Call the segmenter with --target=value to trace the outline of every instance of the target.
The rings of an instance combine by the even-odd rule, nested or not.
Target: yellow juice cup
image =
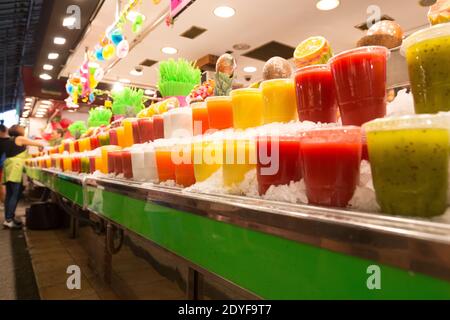
[[[96,171],[100,171],[101,173],[103,165],[102,156],[96,156],[95,159],[95,169]]]
[[[297,103],[296,98],[295,85],[293,80],[289,79],[276,79],[272,80],[264,81],[261,85],[262,94],[264,103],[264,108],[263,112],[264,120],[264,124],[276,122],[286,123],[294,120],[298,120]]]
[[[264,106],[262,94],[261,90],[257,89],[248,88],[233,90],[231,94],[233,110],[234,129],[245,129],[260,126],[264,124],[263,113]]]
[[[105,174],[108,174],[109,170],[108,169],[108,153],[114,151],[120,151],[122,148],[118,146],[105,146],[101,147],[101,161],[102,163],[100,171]]]
[[[64,155],[63,158],[63,171],[66,172],[72,171],[72,163],[71,159],[69,155]]]
[[[223,179],[225,187],[230,187],[239,184],[244,181],[246,174],[251,170],[256,169],[256,165],[257,161],[255,141],[253,139],[241,138],[236,139],[226,139],[223,143]]]
[[[65,153],[64,152],[64,144],[62,144],[58,146],[58,152],[61,154]]]
[[[75,142],[73,141],[72,140],[69,144],[69,150],[70,150],[69,152],[70,154],[75,153]]]
[[[80,140],[80,149],[82,145],[83,152],[84,151],[90,151],[91,149],[90,140],[89,138],[85,138]]]
[[[119,146],[123,148],[126,148],[125,134],[125,130],[124,127],[117,127],[116,129],[117,133],[117,137]]]
[[[210,177],[222,167],[223,157],[223,142],[220,140],[211,140],[199,138],[193,140],[192,147],[193,152],[194,172],[195,178],[197,183],[202,182],[206,180]]]
[[[134,144],[133,131],[133,127],[132,122],[136,120],[137,119],[124,119],[122,123],[124,130],[124,147],[130,147]]]

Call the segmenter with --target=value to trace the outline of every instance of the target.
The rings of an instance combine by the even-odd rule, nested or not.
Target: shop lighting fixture
[[[179,52],[178,51],[176,48],[170,47],[165,47],[160,50],[165,54],[172,55],[173,55]]]
[[[44,66],[43,64],[43,69],[47,71],[49,71],[53,70],[54,67],[52,66],[54,65],[46,64]]]
[[[62,37],[55,37],[54,40],[54,44],[59,45],[64,45],[66,43],[66,39]]]
[[[36,115],[36,118],[44,118],[44,115]]]
[[[43,74],[41,74],[40,77],[41,79],[47,81],[52,79],[53,78],[49,75],[45,73]]]
[[[130,84],[131,82],[131,80],[123,78],[118,81],[125,84]]]
[[[150,95],[148,96],[153,95],[156,93],[154,90],[148,89],[144,91],[145,95]]]
[[[74,17],[68,17],[63,20],[63,26],[66,27],[70,27],[74,26],[76,22],[76,18]]]
[[[338,0],[319,0],[316,5],[317,9],[324,11],[327,11],[332,10],[336,8],[340,5],[340,1]]]
[[[143,71],[141,70],[134,69],[130,71],[130,75],[135,76],[141,76],[143,75]]]
[[[39,102],[42,104],[52,105],[54,103],[49,100],[44,100]]]
[[[254,73],[258,70],[257,69],[256,67],[248,66],[249,67],[245,67],[244,70],[243,68],[244,72],[249,73]]]
[[[229,18],[235,15],[236,11],[232,8],[227,6],[219,6],[221,7],[217,7],[214,11],[214,15],[221,18]]]
[[[29,97],[24,100],[27,102],[32,102],[33,100],[33,98]]]
[[[55,60],[59,58],[59,54],[57,53],[51,53],[48,55],[48,59],[51,60]]]

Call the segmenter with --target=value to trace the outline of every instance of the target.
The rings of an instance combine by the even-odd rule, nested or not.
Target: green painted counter
[[[199,266],[263,298],[270,299],[450,299],[450,282],[436,278],[385,265],[381,265],[373,261],[339,253],[264,233],[251,230],[186,212],[177,210],[152,202],[139,200],[122,194],[88,186],[85,189],[89,209],[111,220]],[[81,185],[42,171],[28,169],[28,175],[77,204],[82,205],[83,189]],[[372,265],[379,265],[381,272],[381,290],[370,290],[367,285],[368,269]]]

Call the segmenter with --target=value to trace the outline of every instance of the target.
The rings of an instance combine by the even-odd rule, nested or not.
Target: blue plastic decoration
[[[95,101],[95,97],[94,93],[91,93],[89,96],[89,102],[92,103]]]
[[[115,29],[111,34],[111,40],[114,44],[116,47],[124,38],[124,37],[121,30],[117,29]]]
[[[98,48],[97,50],[96,48],[95,55],[96,59],[99,61],[104,61],[103,54],[103,48]]]

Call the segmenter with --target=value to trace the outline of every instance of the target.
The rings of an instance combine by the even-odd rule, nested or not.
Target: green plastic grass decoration
[[[69,126],[68,129],[71,134],[75,139],[79,139],[87,130],[87,129],[86,125],[84,121],[76,121]]]
[[[190,62],[184,59],[173,60],[175,59],[169,59],[169,60],[161,62],[159,68],[159,80],[158,87],[163,97],[176,96],[185,96],[189,95],[196,85],[200,84],[201,80],[201,71],[195,66],[195,62]]]
[[[89,128],[96,127],[106,126],[109,125],[112,117],[112,113],[111,110],[103,108],[104,107],[97,107],[99,108],[91,109],[89,112],[88,124]]]
[[[112,107],[112,111],[114,115],[122,115],[126,117],[135,117],[140,111],[144,109],[144,91],[140,89],[130,88],[127,87],[122,90],[112,92],[113,103]]]

